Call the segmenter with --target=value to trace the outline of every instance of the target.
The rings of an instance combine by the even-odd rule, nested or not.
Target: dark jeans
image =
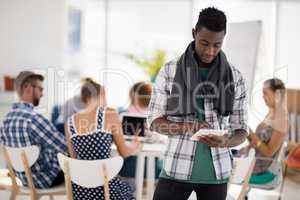
[[[59,173],[53,181],[50,187],[58,186],[59,185],[64,183],[64,175],[63,171],[60,171]]]
[[[192,192],[193,191],[197,192],[196,193],[197,197],[198,200],[225,200],[227,195],[227,183],[221,184],[200,184],[186,183],[172,180],[168,179],[160,178],[159,179],[154,195],[153,200],[166,200],[170,199],[175,200],[187,200]]]

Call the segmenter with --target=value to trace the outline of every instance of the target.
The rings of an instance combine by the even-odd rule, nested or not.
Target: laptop
[[[122,127],[124,135],[124,138],[127,140],[132,140],[135,136],[136,131],[139,130],[140,130],[139,135],[138,133],[139,138],[141,141],[145,141],[146,139],[145,128],[146,130],[146,116],[142,115],[133,114],[129,113],[122,113],[121,115],[122,123]]]

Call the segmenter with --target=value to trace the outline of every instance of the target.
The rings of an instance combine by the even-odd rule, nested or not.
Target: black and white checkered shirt
[[[218,115],[217,111],[213,109],[213,102],[209,99],[204,99],[204,106],[205,120],[210,124],[212,128],[217,129],[224,128],[228,130],[230,134],[234,134],[234,130],[241,129],[247,130],[247,117],[246,94],[245,81],[240,72],[235,67],[231,66],[235,89],[235,95],[233,107],[233,111],[229,116],[225,117]],[[185,133],[181,134],[168,136],[168,142],[164,162],[164,169],[168,176],[181,180],[188,180],[191,178],[194,161],[197,142],[190,139],[192,133]],[[150,103],[150,110],[148,118],[148,123],[149,127],[154,120],[160,117],[166,116],[170,121],[179,122],[193,122],[196,120],[195,116],[183,117],[173,117],[166,115],[167,105],[167,100],[171,93],[172,86],[176,71],[176,64],[178,59],[174,59],[161,68],[153,87],[153,91]],[[228,148],[211,148],[211,151],[216,178],[220,180],[230,177],[232,167],[231,156]]]

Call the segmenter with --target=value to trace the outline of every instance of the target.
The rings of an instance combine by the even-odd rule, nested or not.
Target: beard
[[[35,92],[33,92],[32,97],[32,102],[34,106],[38,106],[40,101],[40,100],[39,96],[38,98]]]
[[[40,101],[38,98],[34,98],[33,100],[33,104],[34,106],[38,106]]]

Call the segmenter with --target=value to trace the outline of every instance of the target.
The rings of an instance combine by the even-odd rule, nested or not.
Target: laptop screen
[[[135,134],[136,130],[140,129],[140,132],[138,136],[140,136],[144,137],[145,135],[145,131],[146,119],[145,117],[135,116],[128,116],[124,115],[122,121],[122,126],[124,134],[124,135],[133,136]]]

